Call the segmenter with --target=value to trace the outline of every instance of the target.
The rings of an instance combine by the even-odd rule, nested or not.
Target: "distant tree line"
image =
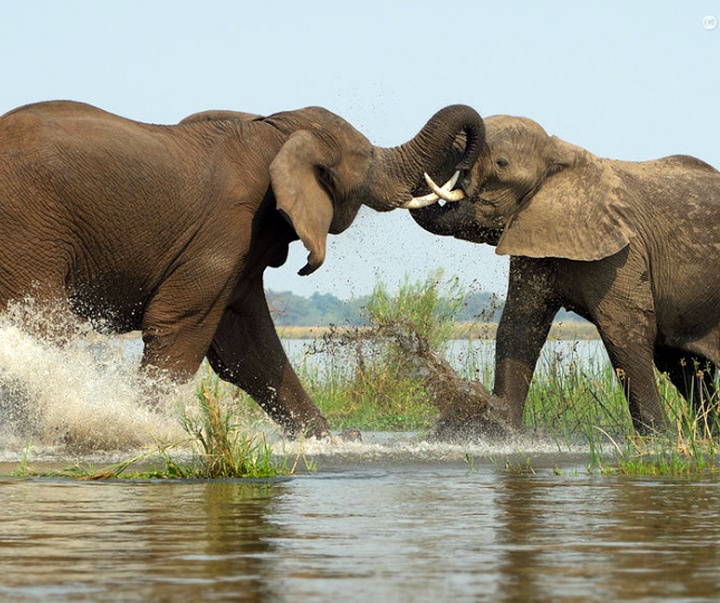
[[[370,295],[344,300],[327,293],[314,293],[309,297],[299,296],[288,291],[280,292],[267,290],[266,294],[276,326],[328,326],[332,325],[367,326],[370,322],[365,311],[365,307],[371,297]],[[457,317],[457,322],[498,322],[505,301],[490,293],[480,291],[467,293]],[[578,316],[561,310],[556,320],[561,321],[582,320]]]

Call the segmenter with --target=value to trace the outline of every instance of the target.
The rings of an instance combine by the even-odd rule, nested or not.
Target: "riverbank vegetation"
[[[431,438],[453,436],[452,432],[438,433],[452,405],[465,404],[481,413],[492,387],[493,363],[491,352],[482,354],[475,341],[494,337],[494,323],[466,325],[459,320],[468,296],[456,279],[445,279],[440,271],[423,282],[405,282],[394,292],[379,284],[364,303],[362,325],[323,328],[305,332],[314,339],[302,356],[292,361],[309,394],[329,420],[332,430],[389,431],[413,431]],[[658,374],[658,384],[675,429],[666,437],[643,438],[634,434],[622,389],[608,362],[600,355],[582,358],[582,345],[598,336],[593,326],[572,321],[555,325],[549,339],[570,340],[541,356],[529,393],[525,415],[526,432],[554,440],[559,452],[581,449],[590,449],[589,470],[602,474],[659,475],[714,475],[720,468],[717,432],[717,400],[707,391],[708,404],[704,415],[698,417],[664,377]],[[196,405],[182,410],[181,422],[188,439],[172,444],[158,442],[157,449],[109,468],[71,467],[66,476],[94,479],[113,477],[173,478],[268,477],[292,472],[299,466],[313,466],[305,458],[285,459],[273,454],[260,425],[270,425],[259,407],[240,390],[218,379],[207,366],[198,386]],[[37,475],[25,461],[16,475]],[[289,339],[291,327],[280,327],[282,336]]]
[[[278,292],[266,289],[266,295],[274,321],[284,338],[313,338],[341,325],[352,328],[359,327],[373,327],[372,318],[365,309],[372,304],[375,294],[355,297],[345,300],[326,293],[314,293],[309,297],[298,296],[290,292]],[[462,289],[462,303],[453,310],[453,319],[457,324],[453,326],[452,337],[456,339],[469,337],[486,338],[494,336],[494,328],[499,320],[505,300],[494,294],[472,287]],[[581,325],[592,332],[593,328],[574,314],[562,310],[557,317],[557,322],[568,327],[574,324]],[[440,272],[430,276],[428,283],[433,284]],[[573,335],[573,331],[567,329],[560,333],[566,333],[569,338]],[[438,299],[440,307],[446,300]],[[585,330],[580,337],[585,338]]]
[[[369,326],[355,329],[330,329],[323,333],[316,350],[331,360],[318,368],[309,354],[298,370],[308,390],[335,429],[424,431],[432,437],[443,412],[442,400],[438,400],[437,382],[447,381],[449,339],[463,339],[468,345],[460,366],[455,365],[456,379],[449,382],[465,395],[476,395],[481,404],[483,393],[467,388],[478,382],[491,390],[493,358],[479,358],[471,342],[476,339],[493,338],[493,324],[458,335],[458,315],[466,297],[459,284],[436,273],[422,283],[404,283],[393,293],[379,283],[366,307]],[[548,339],[565,339],[576,342],[542,354],[530,389],[525,414],[525,429],[555,440],[559,451],[588,446],[591,454],[590,469],[605,474],[663,475],[690,475],[714,473],[720,469],[717,433],[718,421],[717,397],[706,391],[707,406],[704,413],[698,416],[662,374],[656,377],[673,426],[670,435],[645,438],[634,434],[623,390],[605,357],[581,358],[582,341],[598,338],[594,326],[580,322],[556,324]]]

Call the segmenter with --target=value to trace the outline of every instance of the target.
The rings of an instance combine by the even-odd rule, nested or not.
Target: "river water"
[[[413,434],[363,433],[363,442],[273,442],[278,455],[303,456],[313,467],[290,476],[268,480],[79,482],[74,480],[7,477],[18,464],[27,440],[6,430],[0,439],[0,601],[266,601],[270,602],[401,601],[717,601],[720,597],[720,482],[713,480],[643,479],[589,473],[587,449],[559,450],[554,442],[530,435],[500,444],[483,442],[452,445],[425,441]],[[28,408],[41,407],[43,422],[53,427],[44,442],[39,431],[33,460],[42,465],[79,460],[110,461],[118,444],[141,448],[148,432],[173,432],[171,417],[148,412],[136,401],[132,375],[111,362],[92,362],[84,345],[56,350],[9,328],[0,329],[0,368],[12,394],[22,393],[17,413],[35,416]],[[86,440],[95,446],[84,455],[52,438],[53,430],[65,430],[71,443]]]
[[[464,460],[410,454],[357,456],[328,452],[315,473],[268,481],[77,482],[62,480],[0,480],[3,513],[0,522],[1,601],[330,601],[717,601],[720,594],[720,493],[718,483],[591,476],[585,471],[582,459],[533,453],[533,471],[503,469],[487,461],[470,467]]]

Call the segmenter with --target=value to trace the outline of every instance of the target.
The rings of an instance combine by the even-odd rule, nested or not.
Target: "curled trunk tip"
[[[441,124],[445,123],[449,129],[453,144],[457,141],[458,137],[464,135],[465,139],[465,145],[462,157],[454,167],[459,170],[466,170],[471,169],[486,146],[484,121],[478,112],[469,105],[457,104],[448,106],[438,111],[428,122],[428,126],[435,121]]]

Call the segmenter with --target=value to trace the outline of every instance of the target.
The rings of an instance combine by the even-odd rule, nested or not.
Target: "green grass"
[[[369,328],[332,330],[323,337],[321,351],[328,360],[322,369],[314,368],[310,362],[301,363],[297,371],[310,395],[328,419],[334,429],[354,428],[373,431],[421,431],[433,428],[439,410],[428,401],[423,379],[414,374],[408,367],[408,346],[425,346],[437,353],[445,352],[465,296],[456,279],[445,280],[441,271],[436,271],[425,282],[413,283],[406,279],[396,291],[391,293],[381,284],[377,285],[365,309],[370,324]]]
[[[672,423],[672,428],[667,434],[650,437],[637,436],[629,428],[623,437],[616,439],[609,434],[603,432],[604,437],[612,443],[614,454],[610,456],[594,455],[595,466],[601,473],[644,476],[660,476],[669,475],[681,477],[690,477],[702,475],[716,475],[720,469],[720,443],[717,430],[719,413],[718,400],[709,400],[704,413],[696,413],[678,393],[666,377],[658,375],[658,387]]]
[[[428,402],[421,381],[404,375],[401,366],[379,357],[367,359],[353,370],[346,368],[330,368],[320,372],[303,364],[299,369],[300,376],[309,394],[327,418],[333,430],[355,428],[366,431],[420,431],[432,429],[438,410]]]

